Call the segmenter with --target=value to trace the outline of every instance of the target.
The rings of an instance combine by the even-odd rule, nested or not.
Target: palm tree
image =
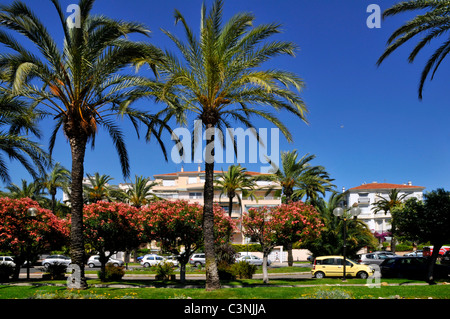
[[[321,234],[319,238],[302,243],[301,247],[310,250],[314,256],[329,255],[339,255],[342,253],[343,241],[343,232],[344,222],[333,214],[333,210],[337,207],[341,206],[345,197],[343,193],[333,192],[327,201],[320,197],[315,203],[315,207],[320,214],[324,226],[321,230]],[[357,219],[351,219],[347,221],[347,230],[346,249],[348,254],[351,258],[356,257],[357,252],[362,248],[366,246],[375,247],[376,243],[376,239],[372,234],[365,223]]]
[[[141,176],[135,176],[135,181],[132,185],[132,187],[121,193],[124,195],[120,196],[131,205],[137,208],[139,208],[153,201],[162,199],[158,197],[150,190],[159,183],[150,180],[150,178]]]
[[[8,197],[16,199],[25,198],[29,198],[38,202],[42,207],[48,207],[48,198],[45,197],[46,193],[44,191],[44,187],[37,181],[29,183],[23,179],[21,181],[21,185],[17,185],[12,183],[5,188],[9,191]]]
[[[387,199],[377,194],[378,200],[374,204],[372,208],[375,214],[384,211],[385,215],[391,212],[394,207],[401,205],[402,201],[406,198],[407,194],[399,195],[399,191],[396,189],[392,189],[389,194]],[[394,219],[391,219],[391,251],[395,253],[395,240],[394,236],[395,232],[395,226]]]
[[[96,135],[100,128],[104,129],[111,137],[119,157],[123,175],[127,177],[130,173],[128,155],[122,132],[116,122],[123,118],[128,118],[137,130],[139,121],[149,126],[149,133],[158,133],[158,128],[153,125],[159,120],[145,112],[133,108],[125,101],[136,93],[138,85],[145,81],[141,76],[124,74],[124,67],[148,63],[154,70],[154,64],[160,61],[161,51],[148,43],[132,41],[128,36],[134,34],[147,36],[150,32],[143,24],[111,19],[102,15],[90,15],[95,0],[79,0],[79,25],[70,27],[66,22],[65,13],[58,0],[51,0],[60,19],[64,40],[63,49],[59,48],[43,23],[24,2],[18,1],[0,7],[0,26],[22,35],[31,42],[40,55],[34,54],[16,40],[12,35],[0,29],[0,42],[14,52],[0,55],[0,78],[8,83],[11,94],[24,96],[31,99],[35,107],[34,111],[42,116],[54,119],[56,124],[50,139],[50,153],[53,148],[58,131],[62,130],[70,145],[72,158],[71,177],[71,255],[73,263],[80,267],[80,288],[87,288],[84,272],[84,251],[82,211],[83,207],[83,188],[84,160],[87,143],[94,145]]]
[[[30,107],[22,100],[8,96],[3,89],[0,93],[0,151],[6,155],[11,159],[17,160],[21,163],[34,179],[38,178],[39,174],[35,168],[40,172],[44,172],[49,163],[49,156],[43,151],[38,143],[32,141],[25,135],[20,135],[23,133],[30,133],[40,138],[40,133],[37,129],[35,123],[37,116],[30,111]],[[9,183],[11,180],[7,165],[1,153],[0,156],[0,180],[5,183]]]
[[[105,174],[101,175],[97,172],[93,176],[88,174],[87,176],[88,182],[83,185],[83,190],[85,198],[88,203],[96,203],[103,200],[108,201],[112,201],[111,190],[112,192],[112,187],[108,183],[114,179],[110,176]]]
[[[432,80],[437,70],[446,56],[450,51],[450,40],[447,33],[450,29],[450,1],[446,0],[412,0],[400,2],[388,9],[383,13],[383,17],[394,16],[403,13],[420,10],[421,14],[408,21],[394,32],[388,40],[387,47],[377,62],[378,66],[393,52],[416,36],[422,36],[409,55],[408,60],[411,64],[420,52],[433,40],[439,37],[444,36],[443,42],[433,53],[428,60],[422,72],[419,85],[418,92],[419,99],[422,99],[423,89],[425,82],[431,73],[430,81]]]
[[[175,116],[178,123],[187,124],[187,113],[192,113],[200,120],[208,135],[206,142],[204,202],[204,240],[206,260],[206,290],[221,288],[214,253],[214,224],[213,211],[214,189],[214,144],[216,129],[224,131],[226,127],[231,127],[229,120],[233,120],[247,127],[252,127],[251,116],[263,118],[277,126],[290,142],[292,139],[289,131],[275,115],[263,108],[271,107],[276,110],[286,110],[298,118],[306,122],[305,115],[307,108],[298,94],[292,87],[299,91],[303,88],[304,84],[300,78],[291,72],[274,69],[265,70],[261,68],[263,63],[279,55],[294,55],[297,46],[288,41],[265,41],[270,37],[281,32],[279,23],[265,24],[254,26],[255,16],[250,13],[238,13],[231,17],[227,22],[223,23],[223,1],[216,0],[207,15],[205,3],[201,8],[200,37],[196,36],[181,13],[175,9],[175,20],[182,23],[187,40],[183,41],[168,31],[162,30],[173,41],[180,53],[180,58],[167,51],[165,62],[159,70],[161,82],[148,83],[148,94],[157,96],[159,100],[167,104],[167,108],[161,113],[167,116]]]
[[[221,195],[225,193],[229,200],[228,209],[228,213],[231,218],[232,212],[233,200],[236,195],[241,206],[241,199],[237,193],[239,190],[243,196],[253,196],[253,192],[257,186],[255,179],[250,176],[245,168],[238,165],[231,165],[226,172],[222,171],[220,178],[215,180],[215,185],[221,191]]]
[[[271,161],[271,164],[275,171],[272,176],[272,180],[278,183],[282,188],[282,193],[284,194],[286,203],[290,202],[295,198],[300,198],[306,195],[308,199],[309,197],[317,199],[317,191],[324,192],[332,187],[331,180],[327,180],[328,175],[322,166],[311,166],[310,162],[315,158],[315,155],[311,155],[307,154],[298,159],[297,150],[281,152],[281,167],[276,167]],[[292,247],[293,243],[288,243],[285,248],[288,250],[288,265],[293,266],[293,258]]]
[[[310,162],[317,156],[307,154],[298,159],[298,153],[296,149],[292,151],[281,152],[281,167],[276,167],[272,162],[271,164],[275,171],[271,179],[275,181],[282,187],[283,194],[287,203],[293,200],[294,197],[302,197],[306,195],[309,198],[317,198],[316,192],[324,193],[326,190],[330,190],[334,185],[331,184],[332,179],[330,179],[322,166],[312,166]]]
[[[57,202],[56,199],[56,195],[58,188],[66,189],[70,182],[70,172],[59,163],[56,163],[51,171],[39,179],[39,181],[43,187],[47,189],[51,197],[51,209],[54,214],[56,213]]]
[[[307,172],[298,182],[298,189],[294,190],[293,197],[301,199],[305,196],[305,202],[310,202],[315,203],[318,199],[320,194],[324,197],[327,191],[332,191],[336,186],[331,183],[335,179],[331,179],[328,174],[323,167],[317,166],[314,170]]]

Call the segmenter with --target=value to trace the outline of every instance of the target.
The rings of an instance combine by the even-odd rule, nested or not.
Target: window
[[[163,186],[175,186],[175,180],[163,180]]]
[[[323,259],[321,264],[324,265],[335,265],[336,263],[334,258],[326,258],[328,259]]]
[[[192,184],[197,183],[197,177],[188,177],[188,184]]]
[[[192,199],[201,199],[202,197],[202,193],[200,192],[192,192],[194,193],[189,193],[189,198]]]

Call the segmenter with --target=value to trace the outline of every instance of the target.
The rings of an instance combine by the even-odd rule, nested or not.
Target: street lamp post
[[[346,281],[346,239],[347,235],[346,232],[347,224],[347,219],[349,215],[345,213],[344,209],[342,207],[338,207],[333,210],[333,214],[340,219],[342,219],[344,223],[343,232],[343,281]],[[361,213],[361,209],[357,206],[353,206],[350,210],[350,215],[355,218]]]
[[[34,219],[37,215],[38,211],[38,209],[34,207],[31,207],[27,209],[27,214],[28,218]],[[28,244],[27,251],[27,280],[31,279],[30,278],[30,244]]]

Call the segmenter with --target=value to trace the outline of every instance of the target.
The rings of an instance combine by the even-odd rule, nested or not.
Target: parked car
[[[245,261],[249,263],[254,265],[261,266],[263,263],[263,259],[253,255],[241,255],[240,257],[236,258],[236,262]],[[267,260],[267,264],[268,266],[272,263],[271,262],[270,260]]]
[[[92,255],[88,260],[87,264],[89,267],[90,268],[99,267],[101,266],[100,257],[99,255]],[[123,266],[124,264],[125,263],[121,260],[116,259],[112,258],[109,258],[108,262],[107,260],[107,264],[111,264],[117,267],[119,266]]]
[[[390,258],[386,259],[380,266],[381,276],[385,278],[405,278],[414,279],[425,280],[428,272],[428,258],[424,257],[412,257],[396,256],[398,257]],[[434,267],[434,278],[447,278],[450,274],[450,266],[436,264]]]
[[[192,255],[189,261],[189,263],[198,267],[199,266],[203,266],[206,264],[205,255],[204,253],[197,253]]]
[[[446,251],[442,257],[441,260],[441,264],[450,265],[450,251]]]
[[[47,268],[51,265],[56,264],[62,264],[68,266],[70,263],[71,265],[71,258],[63,255],[51,255],[42,260],[42,265],[46,268]]]
[[[423,251],[421,250],[417,250],[409,253],[407,253],[402,256],[413,257],[423,257]]]
[[[178,258],[177,260],[177,256],[167,256],[165,257],[164,257],[166,262],[170,262],[171,263],[176,267],[178,267],[179,263]]]
[[[326,277],[343,277],[343,256],[319,256],[321,257],[316,257],[311,272],[312,276],[319,279]],[[346,258],[346,276],[355,277],[366,279],[376,271],[367,265],[360,264],[350,259]]]
[[[13,267],[17,266],[16,265],[14,262],[14,261],[13,257],[9,256],[0,256],[0,264],[5,264],[9,265]]]
[[[383,251],[378,251],[359,255],[360,259],[357,261],[361,264],[367,264],[365,265],[375,264],[380,265],[384,260],[385,259],[389,257],[395,257],[396,255],[395,253]]]
[[[141,265],[147,268],[148,267],[154,266],[165,261],[165,258],[161,256],[154,254],[148,254],[143,257],[140,262]]]

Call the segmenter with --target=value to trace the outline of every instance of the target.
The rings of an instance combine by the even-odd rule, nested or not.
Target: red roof
[[[367,184],[363,184],[359,186],[352,188],[348,189],[351,190],[358,190],[387,189],[425,189],[425,187],[420,186],[406,185],[402,184],[382,183],[371,183]]]

